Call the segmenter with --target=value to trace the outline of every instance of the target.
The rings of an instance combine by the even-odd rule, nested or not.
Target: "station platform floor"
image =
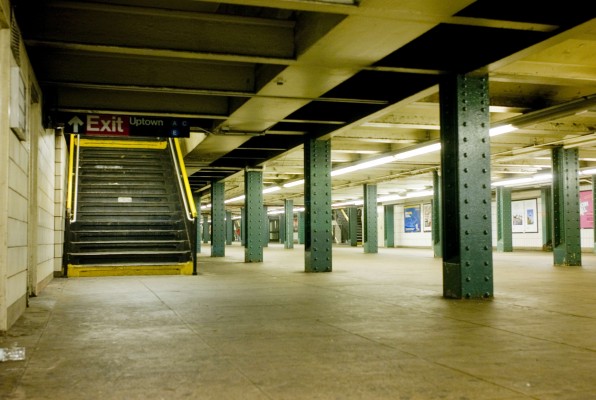
[[[244,264],[243,248],[236,244],[226,247],[226,258],[210,258],[210,248],[203,247],[197,276],[148,276],[54,279],[39,297],[30,299],[30,307],[0,341],[1,348],[16,342],[27,349],[27,360],[0,363],[0,398],[8,400],[203,399],[324,399],[573,400],[596,399],[596,255],[583,253],[583,267],[552,267],[552,253],[532,252],[494,253],[495,298],[491,300],[449,300],[442,298],[441,260],[433,258],[431,249],[380,249],[378,254],[363,254],[363,249],[337,246],[333,250],[333,273],[304,274],[304,246],[287,249],[277,243],[264,249],[264,263]]]

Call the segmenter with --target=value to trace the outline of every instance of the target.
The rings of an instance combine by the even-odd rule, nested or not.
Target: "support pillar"
[[[279,241],[280,244],[284,244],[286,240],[286,228],[285,224],[286,220],[285,217],[285,213],[283,213],[278,215],[279,220],[278,225],[279,233],[278,231]]]
[[[391,248],[395,247],[394,232],[394,213],[395,205],[384,205],[384,243],[386,248]]]
[[[302,211],[298,213],[298,238],[299,244],[305,244],[305,213]]]
[[[225,215],[224,194],[225,184],[222,182],[214,182],[211,186],[211,200],[212,204],[211,211],[211,257],[225,257]]]
[[[233,222],[232,218],[232,214],[229,210],[225,212],[226,226],[226,245],[231,245],[233,241],[234,235]]]
[[[511,188],[507,188],[500,186],[496,190],[497,216],[497,250],[501,252],[513,252],[512,239],[512,220],[511,197]]]
[[[270,240],[270,232],[271,232],[267,206],[263,206],[263,221],[262,230],[263,228],[262,235],[262,246],[267,248]]]
[[[377,186],[373,184],[365,184],[364,187],[364,243],[364,253],[378,253],[378,227],[377,204]]]
[[[431,215],[432,219],[431,223],[432,227],[431,231],[432,237],[434,257],[437,258],[441,258],[443,254],[442,251],[442,212],[441,179],[437,171],[433,171],[433,198],[431,201],[432,213]]]
[[[287,198],[284,202],[285,232],[285,236],[284,249],[292,249],[294,246],[294,219],[293,204],[293,200]]]
[[[200,207],[201,203],[200,201],[200,197],[195,194],[193,197],[194,203],[195,201],[196,208],[198,212],[195,221],[196,236],[195,249],[197,254],[201,253],[201,239],[202,227],[201,222]]]
[[[542,225],[542,251],[553,251],[552,239],[553,231],[553,222],[552,215],[553,217],[552,200],[552,187],[545,187],[541,189],[541,201],[542,215],[541,219]]]
[[[349,232],[350,244],[353,248],[357,246],[358,238],[358,211],[357,207],[349,207],[348,209],[349,227]]]
[[[578,174],[579,164],[577,148],[567,149],[559,147],[552,149],[553,188],[552,192],[553,214],[553,243],[554,265],[561,266],[581,266],[581,254],[579,198],[579,178]]]
[[[203,239],[203,243],[205,244],[209,243],[210,235],[210,231],[209,227],[210,227],[209,221],[209,217],[206,213],[203,216],[203,225],[202,223],[203,229],[203,233],[202,235]]]
[[[241,216],[240,223],[240,236],[241,244],[244,248],[246,245],[246,240],[245,236],[246,228],[246,220],[245,209],[243,206],[240,210],[240,218]]]
[[[331,202],[331,148],[329,140],[306,139],[304,146],[305,186],[305,272],[332,272],[332,225]]]
[[[440,84],[440,92],[442,188],[443,242],[443,295],[447,298],[491,298],[493,294],[493,265],[492,252],[490,158],[488,81],[486,76],[470,75],[446,75]]]
[[[264,230],[263,225],[266,224],[267,218],[266,214],[264,214],[262,189],[263,185],[263,175],[262,170],[245,170],[245,204],[244,208],[245,212],[245,232],[244,236],[246,245],[245,248],[245,262],[263,262],[263,234]]]

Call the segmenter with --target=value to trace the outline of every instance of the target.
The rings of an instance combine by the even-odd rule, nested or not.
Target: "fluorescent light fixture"
[[[382,203],[392,201],[400,200],[405,198],[406,197],[396,194],[392,194],[394,195],[388,195],[380,197],[377,198],[377,203]]]
[[[200,207],[202,211],[203,210],[206,210],[211,208],[211,204],[208,204]]]
[[[509,133],[517,130],[520,129],[511,124],[506,124],[508,125],[502,125],[494,127],[489,129],[489,136],[492,137],[507,133]]]
[[[494,182],[490,185],[494,187],[499,186],[515,186],[527,184],[539,183],[546,182],[552,180],[552,174],[549,173],[545,174],[538,174],[531,177],[523,178],[512,179]]]
[[[596,168],[591,168],[593,169],[590,169],[579,171],[579,174],[582,175],[596,175]]]
[[[286,210],[282,209],[277,209],[279,210],[268,211],[267,215],[273,215],[284,214]],[[297,208],[293,208],[293,213],[297,212],[301,212],[305,210],[304,207],[299,207]]]
[[[290,188],[296,186],[303,185],[305,181],[303,180],[305,179],[302,179],[298,180],[290,182],[283,184],[283,187],[286,188]]]
[[[386,164],[394,161],[394,156],[386,156],[379,158],[375,159],[358,164],[353,165],[335,170],[331,171],[331,176],[337,176],[352,172],[359,170],[365,169],[380,165]]]
[[[411,192],[407,193],[406,196],[408,198],[415,198],[420,197],[433,196],[434,192],[433,190],[420,190],[422,191]]]
[[[439,142],[433,144],[421,147],[411,150],[400,153],[393,156],[394,160],[401,160],[411,158],[420,155],[426,154],[437,151],[441,150],[441,143]]]
[[[281,187],[277,186],[271,186],[273,187],[269,187],[265,189],[264,189],[262,193],[265,194],[272,193],[281,190]]]
[[[235,197],[224,201],[224,204],[226,204],[241,201],[245,199],[245,195],[242,195]]]

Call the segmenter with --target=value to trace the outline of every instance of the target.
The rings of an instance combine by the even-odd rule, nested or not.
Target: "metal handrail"
[[[188,221],[194,221],[197,215],[196,208],[188,180],[186,170],[178,141],[175,139],[169,138],[170,149],[175,166],[178,181]]]
[[[80,154],[79,135],[71,134],[68,170],[67,199],[66,210],[67,216],[71,223],[76,221],[78,190],[79,154]],[[76,145],[76,164],[74,160],[75,143]],[[74,208],[73,205],[73,197],[74,199]],[[72,189],[74,184],[74,190]]]

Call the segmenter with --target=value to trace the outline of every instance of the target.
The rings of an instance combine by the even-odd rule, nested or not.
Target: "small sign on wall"
[[[512,233],[534,233],[538,232],[537,213],[537,199],[529,199],[527,200],[511,201],[512,221]]]
[[[580,191],[580,229],[590,229],[594,228],[593,202],[592,191]]]
[[[424,204],[423,205],[423,230],[426,232],[432,231],[432,204],[430,203],[426,203]]]

